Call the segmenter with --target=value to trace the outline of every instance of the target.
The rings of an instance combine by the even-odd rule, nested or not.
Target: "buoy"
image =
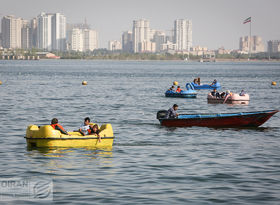
[[[2,81],[0,81],[0,85],[2,85]]]
[[[87,85],[87,81],[82,81],[82,85]]]
[[[272,81],[271,85],[277,86],[276,85],[278,84],[274,81]]]
[[[175,81],[174,80],[173,85],[177,85],[176,86],[179,84],[177,83],[179,82]]]

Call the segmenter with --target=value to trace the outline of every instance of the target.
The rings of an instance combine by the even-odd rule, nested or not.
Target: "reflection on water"
[[[26,155],[32,161],[36,160],[39,156],[39,158],[45,157],[43,158],[48,159],[45,165],[48,169],[65,168],[63,169],[68,168],[67,169],[76,167],[76,163],[75,160],[80,159],[82,158],[88,160],[84,162],[86,162],[86,165],[89,161],[90,163],[94,163],[98,161],[99,166],[111,166],[112,162],[113,153],[113,149],[111,148],[98,149],[90,148],[40,148],[28,146],[26,149],[28,151]]]

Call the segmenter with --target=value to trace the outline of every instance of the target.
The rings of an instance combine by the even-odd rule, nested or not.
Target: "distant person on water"
[[[84,123],[80,126],[79,131],[83,136],[90,134],[89,133],[90,127],[89,122],[90,124],[90,119],[91,118],[87,117],[84,119]]]
[[[226,94],[225,92],[222,92],[220,95],[221,98],[224,98]]]
[[[215,78],[214,80],[211,84],[210,86],[214,85],[218,82],[217,81]]]
[[[68,134],[64,128],[59,124],[58,123],[58,119],[57,118],[53,118],[51,121],[51,125],[54,129],[59,131],[63,134],[68,135]]]
[[[177,118],[179,114],[178,115],[176,111],[178,110],[178,105],[176,104],[174,104],[173,107],[168,110],[167,114],[167,118]]]
[[[239,95],[241,96],[245,96],[246,92],[242,89]]]
[[[173,85],[167,90],[170,91],[175,91],[175,87]]]
[[[213,90],[211,93],[212,96],[218,98],[220,98],[220,93],[216,91],[218,90],[214,89]]]
[[[183,90],[179,87],[181,86],[177,86],[177,88],[176,92],[179,93]]]
[[[100,132],[99,128],[98,130],[98,125],[96,124],[92,125],[90,125],[90,135],[95,135],[99,137],[98,141],[101,142],[101,138],[99,134]]]

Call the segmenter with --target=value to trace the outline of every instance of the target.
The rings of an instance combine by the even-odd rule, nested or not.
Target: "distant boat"
[[[186,87],[187,90],[183,91],[183,90],[180,92],[176,92],[171,90],[167,90],[165,93],[165,96],[168,97],[172,97],[187,98],[196,98],[197,94],[198,93],[194,90],[193,86],[190,85],[192,84],[187,84]]]
[[[206,89],[211,89],[209,90],[214,89],[220,89],[221,87],[220,83],[218,82],[214,83],[216,84],[210,85],[206,84],[200,85],[193,82],[191,84],[194,88],[195,90]]]
[[[166,118],[167,112],[166,110],[162,110],[157,112],[157,118],[163,126],[172,127],[189,127],[193,126],[208,127],[218,128],[229,127],[257,127],[261,125],[267,121],[271,117],[279,111],[277,110],[272,110],[252,112],[227,113],[203,114],[181,114],[176,118],[172,118],[168,119]]]
[[[236,93],[232,93],[225,97],[216,97],[214,96],[210,93],[208,93],[207,98],[208,103],[211,104],[223,103],[232,104],[243,104],[248,105],[250,100],[249,94],[245,94],[241,96],[240,95]]]
[[[184,91],[178,92],[180,93],[173,91],[169,91],[169,90],[165,92],[165,96],[167,97],[171,97],[184,98],[196,98],[197,94],[195,91],[191,91],[187,90],[188,91]]]

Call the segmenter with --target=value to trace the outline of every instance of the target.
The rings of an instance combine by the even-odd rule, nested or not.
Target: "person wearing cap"
[[[168,110],[167,114],[167,118],[177,118],[179,114],[178,115],[176,111],[178,110],[178,106],[179,105],[175,104]]]

